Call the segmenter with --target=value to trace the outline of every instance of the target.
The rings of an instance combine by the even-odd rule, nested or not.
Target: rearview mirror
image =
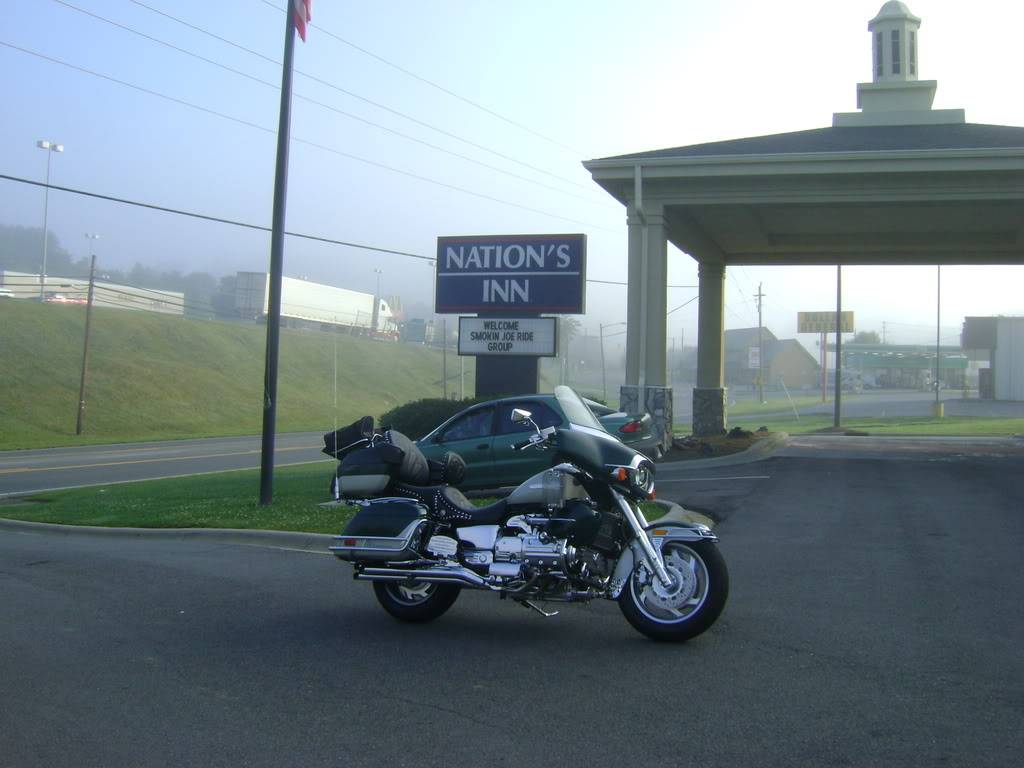
[[[521,423],[531,420],[532,412],[522,409],[516,408],[512,410],[511,419],[513,423]]]

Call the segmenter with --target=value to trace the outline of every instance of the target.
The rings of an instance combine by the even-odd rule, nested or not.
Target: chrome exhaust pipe
[[[482,589],[497,589],[498,587],[491,584],[488,580],[476,573],[463,567],[413,569],[401,568],[365,567],[357,571],[354,575],[357,580],[382,581],[403,581],[409,579],[430,583],[452,583]]]

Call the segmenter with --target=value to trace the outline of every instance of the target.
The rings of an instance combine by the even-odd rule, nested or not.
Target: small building
[[[725,331],[725,379],[727,387],[746,386],[756,386],[762,365],[764,370],[764,382],[765,387],[799,389],[815,387],[820,381],[820,366],[811,354],[795,339],[779,339],[767,328],[754,328],[730,329]],[[763,347],[763,360],[759,367],[758,360]]]
[[[860,344],[843,342],[842,349],[844,372],[855,375],[865,388],[908,389],[928,390],[934,386],[936,366],[936,350],[934,346],[922,345]],[[939,380],[943,388],[960,389],[965,386],[969,362],[967,355],[957,346],[939,346]],[[834,352],[834,347],[830,345],[830,352]]]
[[[990,367],[979,371],[979,389],[981,397],[999,400],[1024,401],[1024,317],[966,317],[964,323],[961,344],[967,350],[989,350]]]

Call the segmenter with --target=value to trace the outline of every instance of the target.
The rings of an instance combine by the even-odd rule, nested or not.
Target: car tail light
[[[642,423],[640,420],[635,420],[625,424],[619,429],[620,433],[631,434],[641,431]]]

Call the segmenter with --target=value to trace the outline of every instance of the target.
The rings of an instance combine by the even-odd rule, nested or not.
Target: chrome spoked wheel
[[[723,559],[716,546],[710,542],[689,542],[669,541],[661,549],[664,563],[671,580],[669,585],[664,585],[642,565],[638,565],[632,573],[628,587],[619,597],[621,611],[635,628],[652,638],[664,640],[685,640],[700,634],[713,624],[724,607],[728,592],[728,573]]]
[[[708,595],[709,579],[707,567],[699,555],[687,546],[677,543],[666,545],[663,551],[665,566],[673,582],[669,587],[665,587],[658,579],[653,577],[644,569],[639,568],[634,571],[630,586],[639,609],[650,620],[661,623],[672,624],[687,620],[701,608]]]

